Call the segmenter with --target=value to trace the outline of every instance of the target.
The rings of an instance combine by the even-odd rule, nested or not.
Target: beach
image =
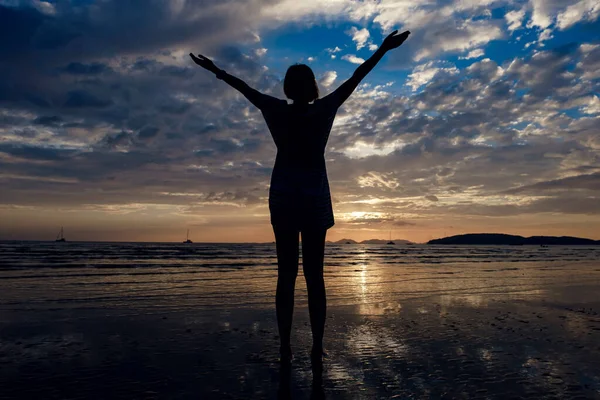
[[[82,398],[207,399],[291,398],[370,399],[476,399],[537,398],[594,399],[600,396],[600,247],[472,246],[326,245],[325,276],[328,299],[325,345],[328,355],[324,363],[322,384],[314,384],[309,358],[311,342],[305,287],[301,271],[298,275],[292,344],[295,357],[290,370],[280,370],[274,305],[276,262],[273,244],[156,244],[3,242],[0,247],[0,399],[29,398],[60,399]]]

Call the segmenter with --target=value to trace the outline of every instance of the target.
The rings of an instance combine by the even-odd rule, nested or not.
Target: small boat
[[[56,242],[66,242],[66,240],[64,236],[64,231],[62,226],[59,232],[55,241]]]
[[[396,244],[391,240],[391,230],[390,232],[390,239],[387,243],[388,245],[392,245]]]
[[[189,244],[193,243],[193,241],[189,239],[189,230],[188,228],[187,233],[186,240],[182,242],[184,243],[188,243]]]

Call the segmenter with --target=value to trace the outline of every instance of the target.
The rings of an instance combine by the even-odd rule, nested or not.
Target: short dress
[[[311,104],[289,104],[284,100],[269,101],[262,104],[261,110],[277,147],[277,154],[271,178],[269,193],[269,207],[272,225],[299,230],[312,229],[328,229],[335,224],[330,191],[325,162],[325,149],[338,107],[338,102],[330,96],[323,99],[317,99]]]

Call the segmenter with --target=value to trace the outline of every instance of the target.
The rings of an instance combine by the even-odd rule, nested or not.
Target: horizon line
[[[201,241],[189,243],[182,241],[143,241],[127,240],[123,241],[91,240],[67,240],[66,243],[128,243],[169,244],[258,244],[274,244],[276,240],[258,242],[254,241],[244,241],[234,242],[222,241],[218,242]],[[588,240],[596,241],[600,242],[600,239],[594,239],[582,237],[561,235],[562,236],[546,235],[537,235],[525,236],[512,234],[487,232],[485,233],[467,233],[428,239],[426,242],[418,242],[400,238],[391,239],[393,241],[400,241],[399,245],[414,244],[429,244],[430,241],[439,240],[460,236],[473,235],[495,235],[518,236],[526,239],[534,237],[547,237],[562,238],[567,237]],[[332,243],[343,242],[337,244],[347,244],[343,241],[351,240],[353,242],[349,244],[374,244],[362,242],[375,240],[382,241],[388,241],[389,239],[372,238],[359,241],[348,238],[342,238],[334,241],[326,239],[325,243]],[[0,239],[0,242],[21,242],[50,243],[57,241],[53,239]],[[300,237],[299,243],[303,242]]]
[[[274,244],[276,241],[254,242],[250,241],[246,242],[207,242],[197,241],[199,242],[186,243],[182,241],[116,241],[94,240],[68,240],[60,243],[154,243],[177,244]],[[35,239],[0,239],[0,242],[31,242],[42,243],[51,242],[53,243],[57,241],[51,239],[47,240]],[[406,239],[391,239],[394,240],[399,240],[406,241],[413,244],[427,244],[427,242],[417,242],[409,241]],[[334,241],[326,240],[326,243],[334,243],[345,239],[339,239],[341,240]],[[390,240],[388,239],[365,239],[368,240]],[[351,244],[363,244],[360,241],[354,241],[357,242]],[[303,240],[299,240],[300,244]]]

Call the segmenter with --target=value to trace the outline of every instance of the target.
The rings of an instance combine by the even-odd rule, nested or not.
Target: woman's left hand
[[[200,54],[199,53],[197,57],[192,53],[190,53],[190,56],[195,63],[200,66],[214,73],[218,72],[218,69],[212,61],[208,58]]]
[[[394,49],[400,46],[407,39],[410,34],[410,31],[406,31],[400,34],[397,34],[398,30],[395,30],[385,38],[381,46],[386,51]]]

